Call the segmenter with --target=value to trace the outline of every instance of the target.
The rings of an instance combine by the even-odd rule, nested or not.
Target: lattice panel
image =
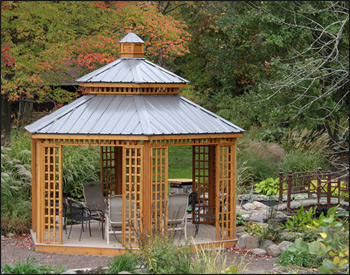
[[[39,183],[41,184],[44,204],[43,211],[43,216],[41,229],[42,243],[58,244],[62,244],[62,185],[61,174],[62,160],[61,158],[62,154],[61,147],[45,147],[42,148],[43,156],[43,167],[41,177],[44,181]]]
[[[122,162],[121,151],[121,147],[109,146],[104,146],[100,148],[101,152],[101,181],[103,194],[107,200],[108,194],[112,195],[121,194],[122,190],[121,182],[119,176],[121,179],[120,169],[118,169],[118,165],[120,166]]]
[[[209,197],[209,189],[210,175],[209,171],[210,161],[210,147],[205,145],[203,146],[193,146],[193,180],[192,191],[198,193],[198,201],[201,205],[210,206]],[[215,222],[210,219],[205,220],[201,220],[200,223],[205,223],[207,224]],[[203,212],[208,210],[203,209],[200,214],[208,214]],[[195,218],[193,213],[192,219],[193,223]],[[212,214],[214,213],[209,213]]]
[[[216,239],[231,239],[235,238],[235,192],[235,149],[234,145],[228,145],[226,146],[218,145],[216,150],[217,162],[217,168],[216,175],[217,181],[216,190],[217,197],[216,208]]]
[[[151,185],[152,187],[151,195],[152,215],[151,217],[152,221],[152,225],[153,229],[163,232],[163,230],[167,230],[167,224],[168,210],[167,206],[168,194],[168,186],[167,182],[168,174],[168,147],[163,147],[161,148],[151,148],[151,177],[152,181]]]
[[[130,148],[124,147],[123,152],[123,222],[123,246],[136,247],[137,245],[137,234],[140,234],[142,230],[141,218],[142,216],[142,192],[143,180],[142,176],[143,172],[143,147],[132,147]]]

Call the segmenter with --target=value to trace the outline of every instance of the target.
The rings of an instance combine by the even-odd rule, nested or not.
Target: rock
[[[239,238],[244,234],[246,234],[246,232],[237,232],[236,234],[237,238]]]
[[[260,248],[265,250],[266,252],[268,248],[268,247],[274,244],[271,240],[265,240],[260,247]]]
[[[245,226],[237,226],[236,229],[236,233],[244,232]]]
[[[264,223],[267,219],[267,216],[260,212],[256,211],[254,211],[250,217],[245,220],[258,222],[260,223]]]
[[[287,249],[290,245],[293,245],[293,242],[287,241],[283,241],[278,245],[282,252]]]
[[[270,256],[274,257],[278,257],[281,253],[282,252],[278,245],[274,244],[270,246],[267,249],[267,254]]]
[[[248,233],[244,233],[238,238],[237,247],[240,248],[246,247],[247,249],[251,249],[258,248],[259,246],[259,236],[257,235],[250,236]]]
[[[11,238],[15,237],[15,234],[11,233],[8,233],[8,237]]]
[[[251,250],[252,254],[259,256],[263,256],[267,254],[266,250],[260,248],[256,248]]]
[[[255,208],[253,209],[259,209],[257,210],[262,209],[266,209],[266,210],[270,209],[270,207],[260,202],[256,201],[255,200],[252,204]]]
[[[247,203],[242,206],[244,208],[242,209],[249,210],[255,210],[256,208],[256,206],[251,203]]]

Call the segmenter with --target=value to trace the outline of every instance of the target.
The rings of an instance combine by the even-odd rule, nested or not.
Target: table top
[[[192,183],[192,179],[168,179],[168,182],[174,184],[179,184],[188,183]]]

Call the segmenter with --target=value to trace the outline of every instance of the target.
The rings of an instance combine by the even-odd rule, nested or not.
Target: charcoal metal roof
[[[119,43],[144,43],[144,41],[138,36],[134,33],[131,32],[127,34],[124,38],[119,41]]]
[[[115,95],[84,95],[78,99],[29,125],[24,128],[32,134],[65,134],[88,135],[128,135],[132,136],[171,135],[212,134],[219,134],[223,133],[228,134],[245,132],[241,128],[192,102],[178,95],[157,95],[151,96],[135,95],[131,96]]]
[[[189,81],[149,61],[144,58],[121,58],[100,68],[76,80],[77,82],[82,83],[130,83],[141,84],[146,83],[151,84],[155,84],[159,83],[164,84],[184,84],[189,82]]]

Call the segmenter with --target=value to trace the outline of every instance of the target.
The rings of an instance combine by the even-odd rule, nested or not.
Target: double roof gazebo
[[[134,211],[131,223],[123,222],[122,235],[123,247],[137,247],[136,237],[131,224],[139,231],[151,231],[154,227],[167,229],[168,169],[168,146],[192,146],[193,156],[192,169],[193,191],[198,192],[198,202],[204,205],[215,205],[215,222],[216,242],[234,245],[236,240],[235,232],[236,216],[235,210],[236,144],[236,138],[242,136],[244,130],[239,127],[179,95],[179,88],[184,87],[189,81],[144,59],[144,41],[133,33],[129,33],[120,42],[120,58],[76,80],[86,93],[80,98],[25,127],[32,140],[32,230],[35,234],[36,251],[72,253],[85,253],[64,245],[62,235],[62,146],[100,146],[101,189],[104,195],[123,194],[123,216],[127,210]],[[104,253],[102,248],[97,254],[112,254]],[[86,253],[94,254],[94,249]]]

